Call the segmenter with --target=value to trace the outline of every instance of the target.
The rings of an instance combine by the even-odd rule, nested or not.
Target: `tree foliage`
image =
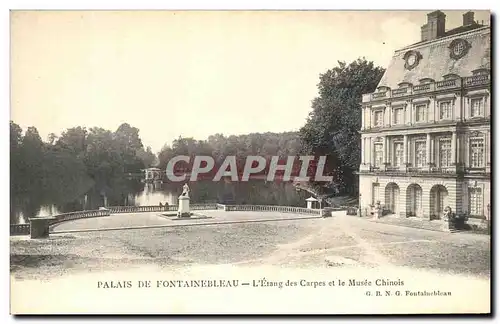
[[[88,130],[83,127],[76,127],[65,130],[59,137],[52,133],[48,136],[47,141],[43,142],[36,128],[30,126],[24,134],[20,126],[11,121],[10,126],[11,183],[11,204],[21,200],[36,200],[39,204],[48,203],[65,203],[73,200],[92,190],[97,194],[106,193],[107,189],[120,187],[127,178],[129,173],[139,173],[141,169],[154,163],[155,157],[150,148],[144,150],[139,134],[139,129],[123,123],[115,132],[95,127]]]
[[[171,146],[165,145],[159,153],[158,156],[160,168],[165,168],[169,160],[175,156],[182,155],[186,155],[192,158],[197,155],[212,156],[217,163],[221,162],[228,156],[235,156],[239,159],[244,160],[247,156],[256,155],[265,157],[269,157],[277,155],[283,157],[297,155],[300,151],[300,140],[297,132],[274,133],[268,132],[266,133],[253,133],[239,136],[231,135],[226,137],[222,134],[217,134],[209,136],[207,140],[196,140],[192,138],[184,138],[180,137],[172,142]]]
[[[349,64],[339,61],[337,66],[320,75],[320,81],[318,85],[319,96],[312,101],[312,109],[306,123],[300,130],[300,136],[305,153],[317,155],[327,155],[327,170],[334,174],[335,185],[340,192],[348,192],[355,188],[357,183],[353,172],[358,169],[360,162],[360,136],[358,132],[361,127],[361,104],[362,94],[373,92],[384,73],[384,69],[374,66],[373,62],[369,62],[364,59],[359,59]]]

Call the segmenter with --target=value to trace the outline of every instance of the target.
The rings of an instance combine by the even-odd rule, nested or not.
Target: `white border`
[[[0,32],[2,42],[1,61],[2,91],[2,107],[1,112],[3,119],[2,133],[0,137],[3,154],[1,173],[3,186],[0,195],[4,211],[3,215],[5,224],[2,228],[5,234],[3,242],[6,246],[3,251],[7,252],[2,258],[3,263],[1,268],[4,272],[2,276],[6,281],[9,276],[9,240],[8,218],[9,194],[9,164],[8,151],[9,133],[7,123],[10,118],[9,103],[9,9],[101,9],[208,9],[212,10],[221,9],[261,9],[290,10],[294,9],[305,10],[321,9],[352,10],[380,10],[384,9],[429,10],[429,8],[450,9],[468,8],[472,5],[474,10],[485,9],[491,9],[494,13],[499,1],[491,1],[477,0],[473,2],[467,1],[454,1],[442,2],[438,5],[435,1],[424,0],[414,1],[355,1],[341,2],[310,0],[273,1],[269,0],[237,1],[220,1],[212,0],[209,4],[205,1],[198,0],[170,1],[153,1],[149,0],[135,1],[126,0],[118,1],[106,1],[98,0],[76,1],[69,2],[63,0],[53,1],[10,1],[2,1]],[[13,322],[14,318],[8,315],[9,311],[9,291],[4,288],[4,293],[2,297],[2,315],[7,323]],[[90,319],[94,323],[101,323],[108,322],[112,319],[101,320]],[[337,320],[346,320],[356,322],[361,320],[355,319],[342,318]],[[50,319],[38,321],[44,323],[52,323]],[[385,322],[385,318],[378,318],[378,322]],[[140,323],[142,319],[138,319],[132,322]],[[499,41],[497,35],[493,42]],[[70,322],[70,320],[64,320],[61,322]],[[264,323],[269,321],[257,320]]]

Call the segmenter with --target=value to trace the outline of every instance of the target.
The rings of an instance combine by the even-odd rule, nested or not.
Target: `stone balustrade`
[[[10,234],[11,236],[18,235],[29,235],[30,233],[30,224],[11,224],[10,227]]]
[[[489,84],[490,82],[490,75],[476,75],[478,76],[473,76],[464,78],[463,84],[467,87],[479,85]]]
[[[177,211],[178,206],[174,205],[166,205],[162,206],[156,205],[152,205],[154,206],[115,206],[107,207],[107,209],[109,209],[111,213],[115,214],[120,213],[128,213],[149,212],[158,212],[173,211]]]
[[[297,214],[321,215],[321,209],[311,209],[300,207],[281,206],[267,205],[226,205],[225,208],[226,211],[250,211],[271,212],[292,213]]]
[[[445,80],[437,82],[436,83],[436,89],[457,88],[456,87],[461,87],[461,79],[452,79],[448,80]]]
[[[444,80],[415,85],[401,88],[397,88],[385,91],[363,94],[362,98],[362,102],[368,102],[391,98],[403,97],[412,95],[457,88],[464,87],[471,87],[475,86],[486,85],[490,83],[491,75],[478,75],[460,78]]]
[[[110,210],[104,209],[100,210],[79,211],[61,214],[57,215],[53,217],[54,219],[49,223],[51,226],[62,222],[79,219],[86,218],[99,217],[110,216]]]
[[[47,224],[51,227],[62,222],[85,218],[110,216],[112,214],[128,213],[151,212],[177,211],[178,205],[155,206],[113,206],[97,210],[81,211],[61,214],[51,217]],[[238,211],[278,212],[321,216],[324,210],[328,209],[329,211],[346,210],[347,207],[328,207],[324,209],[311,209],[300,207],[265,205],[229,205],[210,203],[205,204],[194,204],[189,207],[193,210],[213,210]],[[10,224],[10,235],[30,235],[30,224]]]

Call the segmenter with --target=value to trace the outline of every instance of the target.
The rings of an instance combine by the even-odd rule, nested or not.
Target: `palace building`
[[[445,207],[449,206],[453,213],[469,215],[469,222],[483,223],[485,219],[489,219],[490,205],[491,145],[490,56],[491,50],[490,27],[474,21],[474,12],[468,12],[463,15],[463,25],[447,31],[445,14],[440,11],[435,11],[427,15],[428,22],[421,27],[421,41],[396,51],[375,92],[362,96],[361,161],[359,172],[360,196],[360,210],[362,214],[370,213],[375,204],[380,203],[385,214],[394,214],[404,217],[418,217],[431,220],[442,218]]]

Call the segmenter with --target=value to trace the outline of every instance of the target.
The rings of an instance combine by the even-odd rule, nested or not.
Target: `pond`
[[[93,188],[84,192],[78,188],[74,188],[75,193],[69,194],[65,193],[64,197],[50,196],[42,201],[37,193],[30,193],[29,195],[12,197],[11,202],[10,220],[12,224],[29,222],[29,218],[55,215],[72,211],[97,209],[102,206],[141,206],[165,204],[177,205],[177,197],[181,194],[184,183],[144,183],[139,180],[128,180],[115,187],[102,189]],[[303,190],[298,190],[289,182],[268,182],[260,180],[245,182],[222,182],[202,181],[189,183],[191,203],[210,203],[245,204],[280,205],[306,207],[306,200],[311,195]]]

